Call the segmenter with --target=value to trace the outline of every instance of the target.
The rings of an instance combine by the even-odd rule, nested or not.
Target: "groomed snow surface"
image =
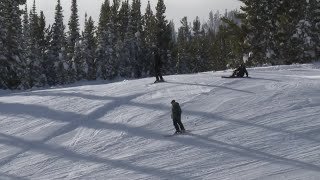
[[[305,65],[279,66],[248,69],[251,78],[235,79],[222,79],[221,75],[231,75],[231,71],[212,72],[184,75],[165,76],[166,83],[153,84],[154,78],[124,81],[114,83],[83,85],[75,87],[62,87],[40,90],[8,92],[2,90],[0,97],[0,180],[17,179],[21,180],[36,179],[46,180],[50,179],[119,180],[176,180],[320,180],[320,64],[307,64]],[[163,137],[167,134],[172,134],[174,130],[170,116],[172,98],[179,102],[183,111],[182,120],[186,128],[192,131],[188,134],[170,137]]]

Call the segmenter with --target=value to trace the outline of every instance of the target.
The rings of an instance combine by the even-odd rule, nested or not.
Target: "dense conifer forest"
[[[208,21],[202,24],[198,18],[191,20],[184,16],[181,20],[181,24],[175,24],[166,17],[166,6],[164,0],[158,0],[153,13],[152,6],[149,1],[146,9],[141,9],[141,0],[105,0],[101,6],[99,19],[96,23],[90,15],[86,15],[84,27],[80,27],[77,0],[72,0],[71,17],[64,17],[60,0],[57,0],[55,10],[55,19],[53,24],[46,24],[45,12],[38,13],[35,2],[31,9],[27,9],[26,0],[0,0],[0,89],[28,89],[34,87],[41,87],[68,84],[83,80],[93,81],[98,79],[109,80],[117,78],[139,78],[153,76],[154,72],[153,64],[155,51],[159,51],[163,64],[162,72],[166,75],[221,70],[235,67],[244,61],[250,66],[274,65],[298,63],[307,63],[318,60],[320,56],[320,0],[299,0],[295,1],[285,0],[240,0],[243,4],[239,10],[220,12],[208,12]],[[64,24],[64,18],[69,18],[68,24]],[[178,32],[174,26],[178,27]]]

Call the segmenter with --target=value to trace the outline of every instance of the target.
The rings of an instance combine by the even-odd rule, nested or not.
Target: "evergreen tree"
[[[315,58],[317,61],[320,57],[320,0],[310,0],[310,14],[311,22],[312,28],[311,26],[312,32],[312,37],[314,41],[315,45],[314,44]]]
[[[271,44],[273,38],[272,36],[273,32],[270,32],[270,25],[274,22],[271,11],[270,6],[274,1],[262,0],[258,1],[250,0],[240,0],[246,5],[241,8],[245,13],[242,20],[248,28],[247,41],[250,45],[251,49],[250,49],[253,53],[255,62],[260,64],[267,63],[267,58],[272,58],[272,55],[274,55],[274,50]]]
[[[160,50],[160,54],[163,65],[163,69],[165,73],[168,73],[170,63],[168,62],[168,58],[170,55],[169,46],[171,39],[170,31],[170,27],[168,26],[168,22],[166,19],[165,15],[166,7],[163,0],[158,0],[158,2],[156,8],[156,30],[157,44],[157,48]]]
[[[96,78],[96,74],[97,68],[94,59],[95,55],[96,43],[94,32],[95,31],[94,20],[93,22],[91,15],[88,20],[85,23],[85,27],[83,35],[82,47],[81,52],[83,60],[85,65],[84,70],[86,74],[86,78],[89,80],[95,80]]]
[[[172,74],[176,73],[177,55],[177,35],[175,29],[175,25],[172,19],[167,26],[167,35],[169,39],[168,45],[167,56],[167,64],[165,73],[168,74]]]
[[[237,17],[238,11],[229,11],[226,16],[221,19],[221,23],[222,25],[220,26],[221,32],[219,30],[216,37],[217,43],[223,47],[220,52],[217,61],[215,61],[216,68],[214,69],[219,70],[225,69],[227,64],[230,67],[237,67],[242,63],[244,62],[244,56],[246,57],[245,53],[245,49],[244,40],[246,35],[244,32],[243,28],[239,22],[239,20]],[[247,63],[248,66],[251,63]]]
[[[64,84],[67,82],[68,78],[68,65],[66,61],[65,42],[66,42],[65,37],[64,31],[65,27],[63,23],[63,18],[62,9],[61,5],[60,0],[57,0],[56,10],[55,15],[55,21],[52,27],[52,32],[50,44],[49,58],[47,63],[46,61],[48,73],[47,74],[47,78],[48,82],[50,85],[55,84]]]
[[[119,26],[120,40],[123,41],[125,37],[125,35],[127,31],[129,20],[130,7],[129,2],[128,0],[124,1],[123,0],[119,13],[119,19],[120,23]]]
[[[311,10],[315,7],[316,7],[314,3],[312,3],[316,1],[309,1],[304,2],[305,11],[304,16],[299,22],[296,26],[296,30],[295,33],[292,38],[297,44],[297,46],[295,47],[297,55],[293,61],[293,62],[297,62],[302,63],[310,62],[315,59],[316,53],[316,43],[317,39],[313,31],[313,19],[315,15],[315,14],[312,13],[315,11]]]
[[[141,8],[141,4],[140,0],[133,0],[132,2],[131,15],[131,25],[132,29],[129,30],[133,33],[133,43],[132,60],[133,72],[132,72],[134,77],[139,79],[142,75],[143,67],[145,59],[144,58],[142,50],[143,42],[143,38],[141,38],[142,28],[142,21]]]
[[[99,78],[104,78],[101,76],[106,73],[105,70],[104,66],[105,66],[107,59],[107,55],[106,50],[108,43],[107,28],[108,26],[106,25],[110,22],[111,16],[111,9],[109,0],[105,0],[101,7],[99,21],[97,34],[98,40],[97,44],[98,43],[96,51],[96,56],[95,63],[97,67],[97,72],[96,76]]]
[[[27,49],[31,47],[29,47],[30,39],[30,29],[29,18],[27,5],[25,5],[25,8],[23,16],[23,23],[22,28],[23,34],[22,39],[23,37],[22,42],[22,48],[26,50],[26,53],[25,51],[26,56],[28,56],[32,53],[31,52],[27,52]]]
[[[244,23],[247,35],[246,43],[250,47],[249,51],[253,52],[253,61],[258,64],[266,63],[279,64],[287,63],[288,64],[299,61],[299,52],[296,50],[301,49],[301,39],[297,38],[297,32],[304,28],[305,34],[308,30],[310,35],[309,27],[305,22],[310,22],[310,16],[308,16],[308,11],[307,4],[310,2],[303,0],[295,1],[285,0],[279,1],[275,0],[265,1],[241,0],[245,5],[242,9],[244,13],[241,16]],[[308,47],[303,47],[303,49],[308,49]]]
[[[103,39],[100,35],[102,36],[105,31],[106,31],[107,25],[109,23],[111,14],[110,3],[110,1],[109,0],[105,0],[105,1],[102,5],[100,11],[99,21],[98,26],[98,30],[97,34],[100,39]]]
[[[304,19],[304,15],[306,12],[306,0],[293,1],[285,0],[280,3],[279,1],[277,4],[276,15],[275,20],[277,20],[277,24],[276,28],[275,37],[277,54],[279,54],[279,61],[275,64],[290,64],[297,61],[298,52],[297,49],[299,45],[295,38],[293,38],[293,35],[296,34],[297,26],[300,20]]]
[[[38,37],[39,43],[38,41],[40,54],[42,61],[44,58],[45,52],[48,48],[48,42],[46,40],[46,22],[45,17],[43,11],[40,11],[39,22],[39,30]]]
[[[115,48],[117,44],[117,38],[118,38],[116,30],[118,26],[118,10],[120,5],[118,0],[114,0],[112,7],[105,7],[109,4],[103,4],[101,10],[99,26],[98,33],[99,33],[98,38],[97,56],[96,60],[97,68],[97,77],[104,79],[110,79],[114,78],[117,74],[117,65],[116,52]],[[102,20],[108,20],[106,25],[101,24],[105,21]],[[105,12],[105,10],[110,10],[109,12]]]
[[[107,60],[105,65],[104,66],[104,72],[102,78],[105,79],[112,79],[118,75],[118,61],[117,52],[120,51],[117,45],[118,44],[119,36],[119,29],[120,25],[119,18],[119,14],[120,0],[113,0],[113,3],[111,7],[111,17],[106,33],[107,41],[106,48]]]
[[[131,12],[131,21],[133,29],[134,34],[135,33],[138,32],[142,32],[142,23],[141,6],[141,1],[139,0],[134,0],[132,1]]]
[[[43,11],[40,11],[40,14],[38,24],[37,37],[38,43],[37,41],[40,61],[41,75],[40,80],[40,84],[43,86],[47,84],[47,80],[45,66],[46,60],[45,62],[46,54],[47,49],[48,51],[49,45],[49,41],[48,41],[46,36],[47,36],[46,22],[45,17]]]
[[[114,24],[114,21],[112,21],[108,24],[108,28],[105,36],[107,37],[106,47],[105,51],[106,55],[106,63],[102,66],[106,69],[104,69],[102,78],[105,79],[112,79],[118,75],[117,68],[118,70],[119,63],[118,65],[117,52],[117,37],[116,24]]]
[[[29,82],[31,86],[36,86],[38,87],[43,86],[47,83],[46,82],[42,66],[43,62],[40,46],[41,31],[39,21],[39,17],[37,14],[35,1],[34,1],[32,9],[30,12],[30,49],[31,53],[28,59],[27,63],[29,71]]]
[[[71,11],[71,16],[68,24],[69,28],[68,37],[67,44],[68,42],[68,50],[69,58],[71,59],[74,53],[74,47],[76,43],[79,39],[80,35],[79,30],[79,18],[78,13],[77,0],[72,0]]]
[[[119,75],[122,77],[127,77],[131,78],[133,76],[134,54],[134,39],[133,28],[134,30],[131,20],[131,16],[129,16],[129,20],[127,29],[125,35],[124,40],[122,45],[121,43],[122,48],[121,49],[119,61]]]
[[[110,17],[110,21],[112,22],[110,22],[112,27],[111,28],[111,32],[112,30],[114,34],[115,33],[113,38],[115,39],[112,39],[116,41],[118,40],[117,38],[119,37],[117,33],[119,33],[120,22],[119,11],[121,4],[121,0],[113,0],[113,2],[110,8],[111,12]]]
[[[5,68],[6,68],[3,62],[4,62],[7,60],[5,56],[7,53],[5,47],[6,30],[6,26],[4,26],[5,18],[5,3],[4,1],[0,1],[0,63],[0,70],[1,72],[5,72]],[[0,75],[0,89],[4,89],[8,88],[6,85],[6,80],[4,76],[6,74],[2,73]]]
[[[117,53],[119,57],[118,58],[118,64],[119,62],[118,71],[118,75],[122,77],[131,77],[131,74],[132,70],[130,62],[131,62],[131,53],[132,49],[131,45],[132,41],[131,42],[132,34],[132,26],[130,12],[131,12],[131,8],[128,0],[124,1],[123,0],[119,13],[120,28],[119,26],[120,39],[118,41],[117,46],[119,49]],[[130,26],[131,28],[128,27]]]
[[[74,69],[79,66],[83,66],[80,64],[73,64],[79,62],[77,61],[72,61],[73,56],[80,56],[76,54],[75,53],[75,46],[78,45],[78,49],[76,50],[80,50],[80,46],[79,39],[80,41],[79,24],[79,18],[78,13],[77,0],[72,0],[71,9],[71,15],[68,24],[69,28],[67,40],[67,54],[68,58],[67,62],[68,68],[68,72],[69,80],[67,80],[71,83],[81,79],[78,75],[79,75],[76,71],[78,70]],[[82,78],[85,76],[81,76]]]
[[[20,44],[20,40],[22,39],[22,26],[20,17],[23,12],[19,9],[19,5],[25,4],[25,0],[3,0],[1,2],[3,10],[1,8],[3,19],[3,24],[5,28],[5,32],[3,37],[4,51],[4,56],[1,58],[4,59],[1,64],[1,80],[4,84],[3,87],[12,89],[23,88],[27,88],[29,87],[27,82],[25,69],[26,65],[25,66],[24,52]]]
[[[181,26],[178,30],[178,36],[177,40],[178,46],[178,53],[176,69],[177,67],[177,73],[190,73],[192,68],[189,59],[190,56],[189,51],[189,42],[191,38],[190,26],[189,28],[187,17],[185,17],[179,22],[181,22]]]
[[[158,2],[156,8],[156,18],[157,30],[156,34],[157,38],[157,46],[160,50],[164,50],[166,47],[166,43],[168,42],[164,41],[167,39],[166,32],[167,23],[168,23],[165,16],[166,7],[163,0],[158,0]]]
[[[153,66],[154,60],[154,56],[153,51],[154,53],[157,44],[156,27],[156,18],[151,8],[150,1],[148,1],[147,7],[143,19],[143,23],[144,31],[142,32],[143,34],[145,45],[145,58],[144,65],[146,74],[153,75],[154,75],[154,70]]]
[[[78,81],[82,80],[86,78],[85,65],[86,67],[84,60],[82,56],[82,41],[80,40],[81,41],[77,41],[74,48],[74,53],[71,64],[71,68],[73,69],[74,74],[71,74],[71,76],[74,76],[76,81]]]
[[[201,36],[200,31],[201,33],[201,25],[198,15],[194,21],[193,20],[193,25],[192,29],[193,37],[190,43],[191,43],[190,48],[191,55],[190,59],[192,68],[191,72],[195,73],[197,72],[201,72],[203,68],[200,66],[205,65],[205,64],[202,58],[202,54],[200,54]]]

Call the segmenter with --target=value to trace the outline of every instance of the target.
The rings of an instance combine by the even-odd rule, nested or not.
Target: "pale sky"
[[[201,22],[208,20],[210,10],[211,11],[215,12],[218,10],[223,14],[226,9],[229,10],[239,9],[241,4],[240,0],[164,0],[167,9],[165,14],[168,20],[174,20],[175,26],[177,29],[180,25],[180,21],[184,16],[188,16],[188,21],[191,22],[195,19],[196,16],[199,16]],[[81,29],[83,29],[83,24],[85,12],[86,13],[94,18],[96,26],[99,18],[100,8],[104,0],[78,0],[79,17],[81,26]],[[42,10],[46,16],[47,24],[52,24],[54,20],[54,16],[55,8],[57,0],[35,0],[38,12]],[[63,8],[64,20],[66,27],[68,21],[70,17],[71,0],[60,0]],[[142,14],[144,14],[148,0],[141,0],[142,5],[141,10]],[[151,6],[155,14],[154,8],[159,0],[150,0]],[[34,0],[27,0],[29,11]],[[112,0],[109,1],[112,2]]]

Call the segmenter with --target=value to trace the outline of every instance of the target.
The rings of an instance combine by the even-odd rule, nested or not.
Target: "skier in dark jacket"
[[[244,77],[244,75],[245,73],[247,78],[248,76],[248,70],[247,72],[246,68],[244,64],[241,64],[240,67],[239,67],[235,70],[234,71],[231,77]]]
[[[181,113],[182,113],[179,103],[174,100],[171,101],[172,107],[172,112],[171,117],[173,121],[173,124],[176,130],[175,134],[177,133],[181,133],[185,132],[185,129],[181,121]]]
[[[154,52],[154,56],[155,64],[154,62],[155,72],[156,79],[155,83],[160,82],[164,82],[164,80],[161,73],[162,63],[160,54],[159,50],[157,50]]]

